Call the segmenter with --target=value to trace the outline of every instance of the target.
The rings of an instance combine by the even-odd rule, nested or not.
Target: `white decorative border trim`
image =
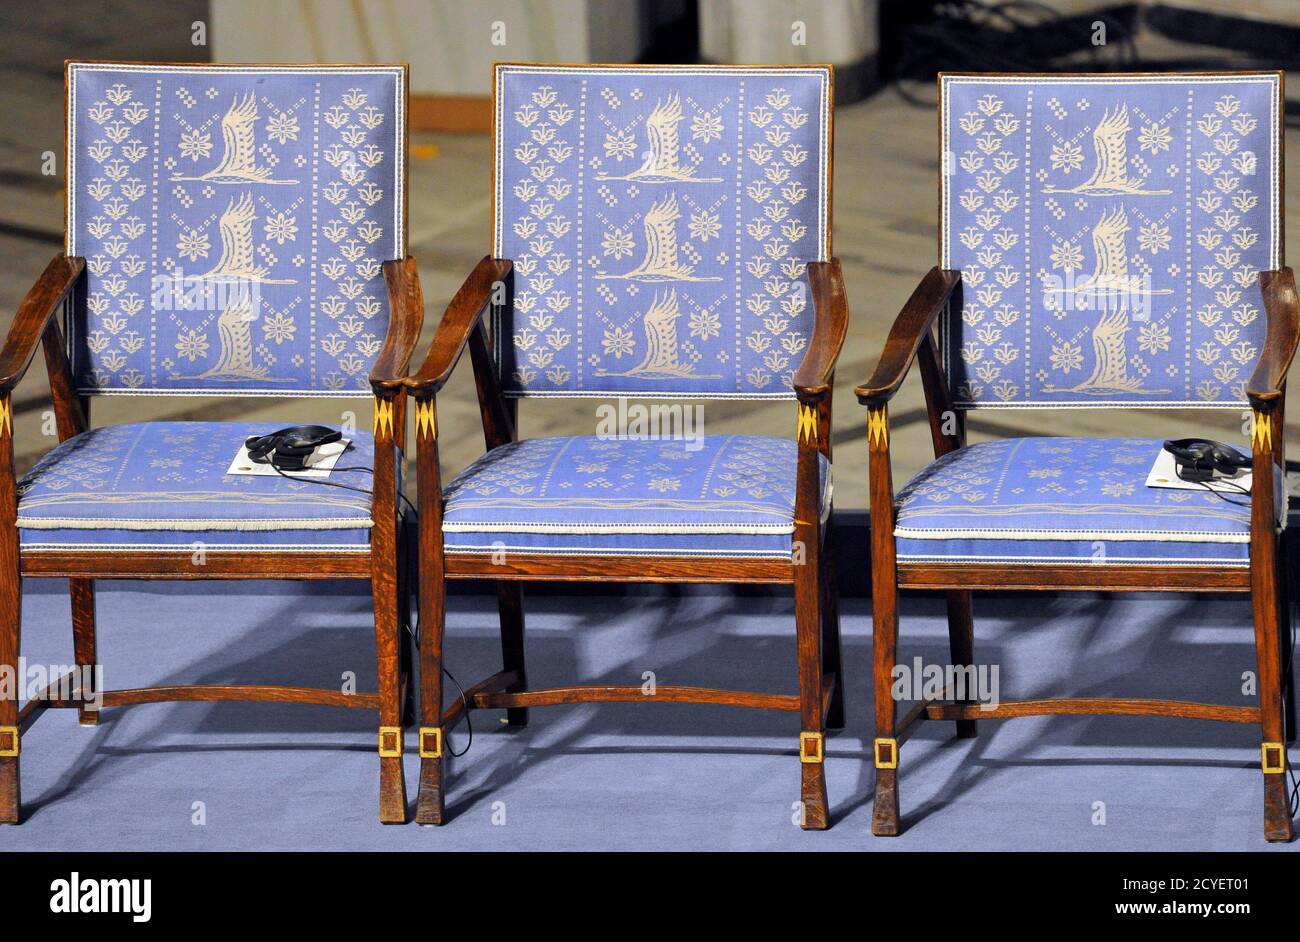
[[[169,388],[161,389],[141,388],[133,389],[119,388],[77,387],[75,391],[79,395],[108,396],[140,396],[159,397],[174,396],[234,398],[238,397],[275,398],[313,398],[338,399],[372,398],[375,394],[370,389],[334,390],[297,389],[261,390],[204,388],[200,389],[183,389]]]
[[[1081,530],[1077,531],[1024,529],[995,530],[971,528],[919,529],[896,527],[894,533],[896,538],[942,541],[960,539],[1051,541],[1063,541],[1172,542],[1238,544],[1251,542],[1249,533],[1233,534],[1222,534],[1207,532],[1151,531],[1133,530]]]
[[[1093,565],[1100,569],[1110,566],[1196,566],[1210,568],[1226,567],[1249,568],[1249,559],[1235,557],[1231,558],[1127,557],[1106,556],[1102,561],[1086,557],[1008,556],[1004,557],[980,555],[920,555],[899,553],[896,558],[901,562],[942,563],[948,562],[986,564],[1057,566],[1068,566]]]
[[[145,518],[25,518],[20,514],[15,522],[18,529],[41,530],[71,529],[184,532],[205,531],[238,532],[260,532],[294,530],[316,530],[320,531],[370,529],[374,525],[371,517],[311,520],[275,518],[258,520],[200,519],[173,520]]]
[[[673,558],[711,558],[790,559],[793,550],[766,552],[754,550],[741,550],[737,551],[720,548],[674,550],[661,548],[555,547],[510,546],[495,543],[487,545],[446,544],[444,550],[448,555],[469,554],[488,554],[502,552],[524,555],[553,556],[603,556],[607,557],[646,556]]]
[[[151,551],[175,551],[178,556],[190,556],[194,551],[190,544],[111,543],[31,543],[23,542],[20,547],[21,552],[98,551],[113,553],[144,550]],[[203,551],[210,554],[221,553],[273,552],[279,553],[321,552],[358,554],[370,552],[370,544],[273,544],[244,543],[240,544],[203,544]]]
[[[527,392],[515,391],[503,391],[503,397],[513,399],[544,398],[593,399],[658,400],[746,400],[757,399],[780,400],[792,400],[797,396],[792,389],[769,393],[757,392],[752,393],[740,392],[703,393],[697,392],[679,393],[638,390],[584,390]],[[493,327],[499,335],[499,322]],[[494,341],[499,355],[500,346]],[[499,366],[499,359],[493,364]]]
[[[588,524],[505,523],[491,522],[443,523],[443,532],[488,532],[577,534],[593,532],[609,534],[789,534],[794,532],[794,523],[765,525],[755,524],[649,524],[641,525],[592,523]]]

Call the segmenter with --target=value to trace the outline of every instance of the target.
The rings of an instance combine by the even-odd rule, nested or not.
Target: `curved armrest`
[[[1300,340],[1300,305],[1293,272],[1289,267],[1278,270],[1261,272],[1259,277],[1267,323],[1267,330],[1264,348],[1254,372],[1247,385],[1247,396],[1257,409],[1267,409],[1280,399],[1288,371]]]
[[[854,389],[861,404],[881,404],[889,401],[901,385],[917,353],[919,346],[960,281],[960,273],[955,270],[944,270],[935,266],[924,276],[894,322],[877,366],[870,380]]]
[[[73,288],[85,267],[84,259],[58,253],[50,262],[40,277],[20,304],[0,354],[0,395],[7,395],[23,378],[34,356],[38,344],[49,320]]]
[[[384,262],[383,271],[388,291],[390,315],[388,330],[382,347],[371,369],[370,382],[376,393],[383,391],[391,392],[400,387],[407,373],[410,360],[420,336],[424,318],[424,305],[415,258],[409,255],[404,259]]]
[[[435,333],[424,362],[419,371],[403,381],[405,386],[416,394],[431,395],[437,393],[446,382],[469,341],[472,332],[491,301],[495,284],[506,281],[512,270],[512,262],[487,256],[480,261],[459,289],[446,310]]]
[[[827,262],[813,262],[808,264],[808,274],[814,314],[814,328],[808,350],[793,378],[793,386],[798,396],[803,399],[815,398],[826,393],[846,336],[848,321],[848,309],[840,262],[836,257]]]

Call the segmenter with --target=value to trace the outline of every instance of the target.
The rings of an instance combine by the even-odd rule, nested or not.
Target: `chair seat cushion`
[[[40,459],[18,484],[18,520],[23,551],[62,549],[150,549],[188,547],[199,542],[212,549],[246,547],[262,550],[329,549],[364,551],[370,546],[371,502],[369,495],[304,480],[227,473],[245,438],[284,427],[273,423],[202,422],[147,422],[96,428],[63,442]],[[370,434],[350,433],[351,447],[338,459],[337,468],[373,468],[374,448]],[[335,470],[327,480],[371,491],[372,473]]]
[[[1250,509],[1247,494],[1217,495],[1208,491],[1150,487],[1144,484],[1163,443],[1157,439],[1053,438],[1045,437],[983,442],[952,452],[933,462],[898,492],[895,536],[899,561],[1034,563],[1077,561],[1114,564],[1206,565],[1248,565]]]
[[[734,435],[682,440],[613,439],[594,436],[540,438],[511,443],[487,452],[445,488],[444,539],[448,553],[511,551],[550,554],[775,557],[790,558],[793,534],[797,444],[785,439]],[[829,464],[822,460],[822,515],[829,509]]]

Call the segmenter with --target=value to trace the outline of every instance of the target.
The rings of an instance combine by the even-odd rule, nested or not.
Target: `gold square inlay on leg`
[[[401,756],[403,752],[403,736],[401,727],[395,726],[380,726],[378,748],[380,757],[388,758]]]
[[[1286,751],[1284,745],[1279,742],[1264,742],[1261,747],[1262,771],[1266,774],[1273,774],[1285,772],[1285,763]]]
[[[0,757],[17,757],[20,752],[20,733],[17,726],[0,726]]]
[[[824,738],[821,732],[800,732],[800,747],[799,753],[801,763],[812,764],[822,763],[824,758]]]
[[[421,758],[440,758],[443,754],[443,731],[441,727],[419,727],[419,754]]]
[[[898,765],[898,743],[896,738],[876,738],[873,742],[873,750],[874,764],[877,769],[896,769]]]

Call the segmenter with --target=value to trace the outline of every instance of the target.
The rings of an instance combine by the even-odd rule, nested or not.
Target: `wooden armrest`
[[[960,281],[960,272],[934,267],[924,276],[894,322],[875,370],[870,380],[854,389],[861,404],[880,404],[889,401],[901,385],[917,353],[919,346]]]
[[[384,343],[371,369],[370,382],[376,393],[393,391],[401,386],[407,374],[411,357],[418,342],[424,319],[424,305],[415,258],[408,255],[405,259],[386,261],[383,266],[389,301],[390,319]]]
[[[808,273],[814,316],[814,327],[808,350],[793,378],[793,387],[800,398],[814,398],[824,394],[828,391],[837,360],[845,339],[848,321],[848,309],[840,262],[836,257],[827,262],[813,262],[808,264]]]
[[[1289,268],[1261,272],[1259,277],[1267,323],[1265,344],[1255,370],[1247,385],[1247,394],[1255,408],[1269,408],[1283,396],[1282,389],[1300,338],[1300,306],[1293,271]]]
[[[491,301],[495,284],[506,281],[512,270],[512,262],[486,256],[479,262],[452,299],[437,328],[423,364],[418,372],[404,380],[404,385],[417,394],[435,395],[446,382],[469,341],[473,330]]]
[[[0,351],[0,395],[7,395],[23,378],[34,356],[38,344],[49,320],[73,288],[85,267],[84,259],[58,253],[51,261],[19,306],[3,347]]]

